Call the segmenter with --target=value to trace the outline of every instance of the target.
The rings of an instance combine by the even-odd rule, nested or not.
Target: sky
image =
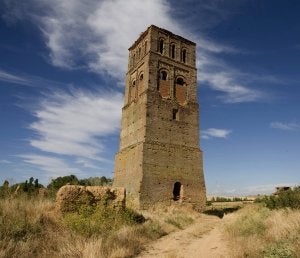
[[[284,185],[293,186],[300,184],[300,4],[297,0],[276,1],[260,0],[181,0],[51,0],[0,0],[0,185],[5,180],[15,183],[23,181],[32,176],[46,185],[55,177],[73,174],[81,178],[100,176],[113,177],[114,157],[119,147],[119,134],[129,47],[150,24],[162,27],[197,43],[198,98],[200,106],[200,147],[203,151],[207,194],[231,196],[271,193],[276,186]]]

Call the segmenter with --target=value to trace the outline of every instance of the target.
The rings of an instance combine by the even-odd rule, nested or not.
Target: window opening
[[[183,49],[182,52],[182,62],[186,63],[186,49]]]
[[[167,72],[165,71],[161,71],[160,74],[160,80],[167,80]]]
[[[136,90],[135,85],[136,87],[136,81],[133,81],[131,91],[131,100],[134,100],[136,96]]]
[[[179,200],[181,196],[180,197],[181,188],[181,184],[180,182],[176,182],[174,185],[173,192],[173,199],[174,201],[178,201]]]
[[[159,51],[162,55],[163,54],[164,48],[164,40],[162,39],[160,39],[159,44]]]
[[[179,85],[183,86],[184,84],[184,80],[181,78],[177,78],[176,83],[178,85]]]
[[[175,120],[179,121],[179,114],[178,109],[173,109],[172,114],[172,119]]]
[[[144,49],[146,55],[147,49],[147,41],[145,41],[145,44]]]
[[[173,43],[171,46],[171,58],[173,58],[174,60],[175,56],[175,46]]]
[[[138,57],[140,60],[141,56],[141,48],[139,48],[138,53]]]

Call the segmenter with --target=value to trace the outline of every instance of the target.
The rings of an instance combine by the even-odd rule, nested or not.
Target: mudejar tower
[[[120,147],[115,159],[114,186],[126,187],[127,203],[134,207],[144,209],[159,203],[168,205],[173,202],[190,203],[196,210],[201,210],[205,207],[206,194],[202,161],[202,152],[199,147],[199,107],[197,97],[196,44],[184,38],[152,25],[145,31],[129,49],[128,71],[126,76],[125,102],[122,111],[122,123],[120,137]]]

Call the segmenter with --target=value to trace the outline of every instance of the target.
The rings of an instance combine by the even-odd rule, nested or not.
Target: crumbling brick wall
[[[76,212],[83,205],[104,205],[108,204],[112,205],[117,208],[124,208],[125,206],[126,195],[125,194],[125,189],[121,187],[117,187],[111,188],[113,187],[99,186],[86,186],[70,185],[66,185],[61,187],[57,193],[56,198],[56,210],[62,212]]]

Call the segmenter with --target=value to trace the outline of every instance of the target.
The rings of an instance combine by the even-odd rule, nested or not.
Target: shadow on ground
[[[233,213],[234,212],[240,209],[242,207],[238,206],[236,207],[227,208],[219,209],[213,209],[207,210],[203,212],[204,214],[209,215],[216,216],[220,218],[223,218],[225,214]]]

